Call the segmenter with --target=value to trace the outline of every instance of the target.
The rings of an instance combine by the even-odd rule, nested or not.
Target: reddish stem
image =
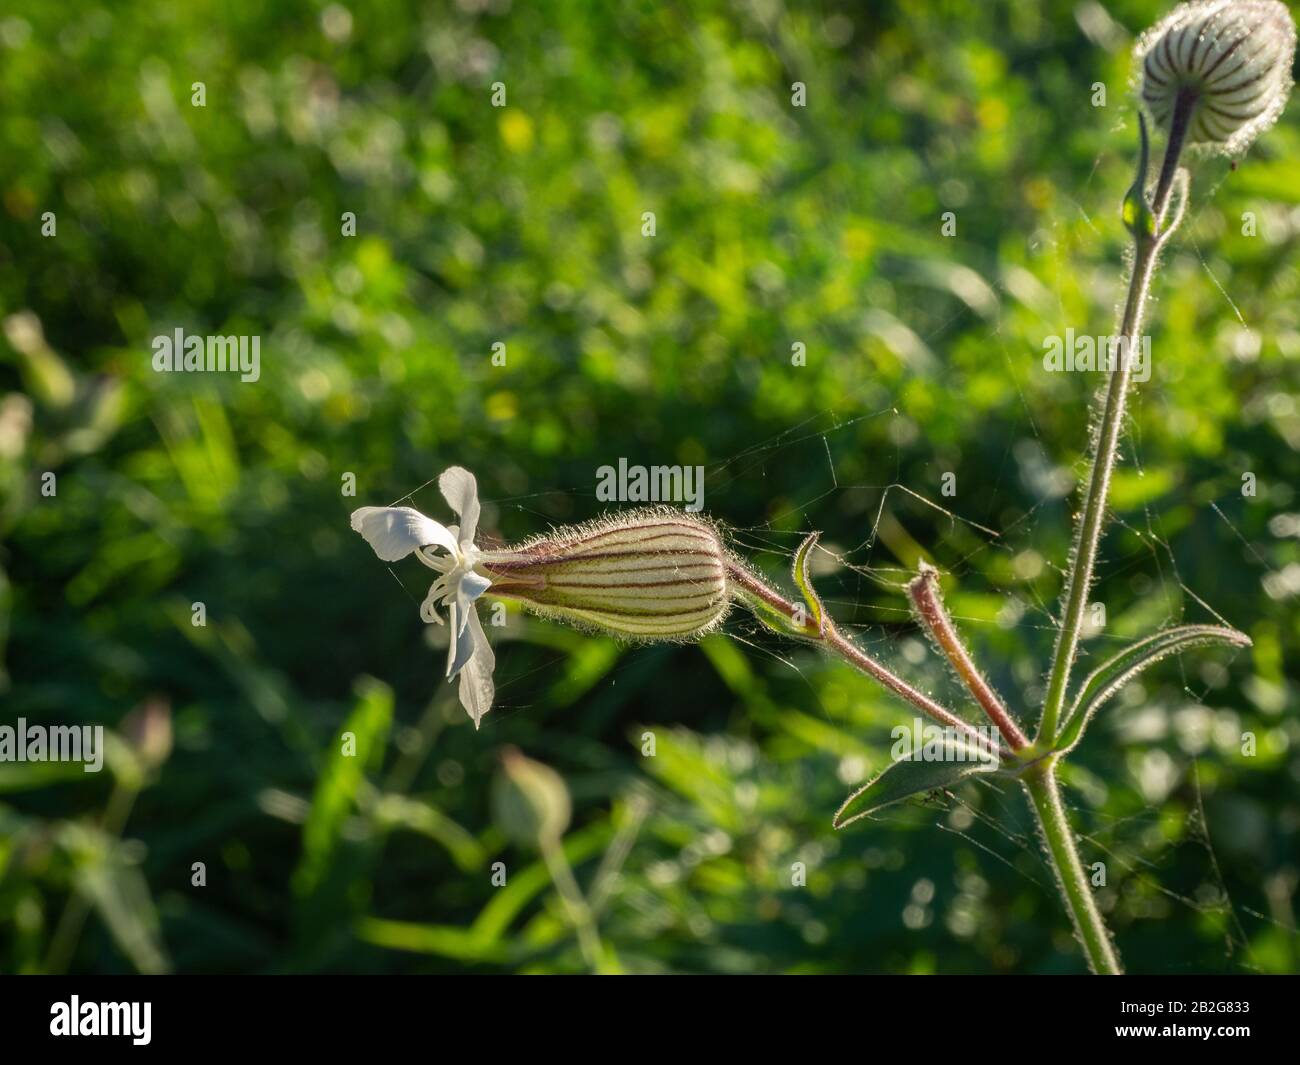
[[[1028,739],[1012,718],[1008,708],[981,673],[971,658],[945,608],[938,590],[937,570],[923,562],[919,574],[907,586],[907,591],[919,619],[938,645],[962,681],[1000,731],[1012,750],[1019,750],[1028,745]]]
[[[796,630],[801,629],[806,638],[823,643],[851,664],[915,706],[936,721],[975,738],[983,747],[986,741],[971,725],[924,694],[860,649],[839,631],[830,617],[823,612],[824,630],[820,631],[807,610],[798,610],[795,605],[766,584],[737,561],[729,558],[727,565],[728,579],[785,616]]]

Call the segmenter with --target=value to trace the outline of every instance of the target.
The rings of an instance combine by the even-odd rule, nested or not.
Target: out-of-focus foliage
[[[902,581],[923,555],[945,570],[949,604],[1000,689],[1024,715],[1039,699],[1096,375],[1043,372],[1045,336],[1111,332],[1126,238],[1117,209],[1132,174],[1137,122],[1126,88],[1131,40],[1166,8],[1149,0],[611,3],[141,3],[65,6],[16,0],[0,16],[0,639],[0,721],[106,724],[118,753],[98,777],[67,766],[0,764],[0,970],[569,971],[587,966],[545,862],[493,826],[489,792],[506,745],[560,771],[574,800],[564,847],[611,965],[642,971],[1078,971],[1082,965],[1015,791],[973,783],[835,834],[830,818],[849,791],[888,762],[891,728],[912,714],[861,678],[736,620],[702,645],[629,648],[512,614],[495,641],[499,703],[476,733],[442,677],[443,633],[417,617],[430,574],[413,562],[388,573],[346,523],[352,507],[400,498],[449,519],[429,479],[454,462],[478,473],[487,532],[508,541],[598,514],[596,468],[616,462],[705,465],[705,504],[754,563],[782,576],[803,531],[823,530],[817,582],[830,610],[915,681],[955,699],[954,687],[907,619]],[[1066,778],[1086,863],[1106,863],[1101,901],[1135,971],[1295,971],[1300,755],[1295,699],[1299,656],[1300,104],[1235,170],[1208,162],[1156,288],[1152,380],[1138,387],[1096,596],[1107,616],[1085,645],[1091,663],[1162,622],[1224,619],[1252,635],[1252,653],[1199,652],[1153,670],[1097,719]],[[261,378],[152,372],[151,340],[176,330],[261,336]],[[157,768],[122,718],[141,705],[170,706],[174,745]]]

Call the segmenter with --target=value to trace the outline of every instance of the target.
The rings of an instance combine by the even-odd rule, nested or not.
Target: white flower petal
[[[495,656],[475,610],[471,615],[467,633],[473,644],[473,651],[468,663],[459,674],[459,698],[478,729],[482,718],[491,708],[494,698],[494,688],[493,673],[495,665]]]
[[[472,608],[472,604],[490,588],[492,583],[490,579],[472,571],[468,571],[462,576],[457,591],[457,601],[462,604],[462,609]]]
[[[462,518],[458,536],[461,541],[473,541],[476,534],[480,511],[476,480],[473,474],[461,467],[453,466],[444,471],[439,477],[439,487],[449,505]]]
[[[351,514],[351,527],[363,536],[383,561],[398,561],[422,547],[435,544],[455,553],[459,544],[444,526],[409,507],[380,508],[376,507],[362,507]]]
[[[449,679],[456,676],[470,660],[475,651],[475,646],[472,634],[472,626],[477,617],[475,608],[471,605],[466,609],[454,602],[449,606],[450,626],[450,639],[447,668],[447,675]]]
[[[457,621],[453,626],[453,630],[459,639],[464,633],[470,618],[475,612],[473,601],[465,595],[459,586],[455,597],[456,617]]]

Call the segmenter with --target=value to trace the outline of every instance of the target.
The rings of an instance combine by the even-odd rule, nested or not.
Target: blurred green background
[[[561,772],[575,804],[564,846],[610,956],[629,972],[1076,972],[1084,967],[1014,789],[972,784],[835,834],[830,817],[853,786],[888,762],[889,730],[912,713],[852,672],[762,635],[742,616],[700,646],[626,647],[516,614],[496,630],[498,704],[477,734],[443,677],[443,645],[417,614],[431,574],[411,560],[388,571],[347,527],[351,509],[404,496],[437,519],[451,518],[430,479],[454,463],[477,472],[487,533],[508,542],[597,514],[596,468],[610,462],[703,464],[706,511],[730,527],[737,550],[782,582],[802,531],[824,531],[822,593],[866,646],[926,688],[957,701],[951,681],[908,619],[901,582],[922,557],[945,569],[948,599],[997,686],[1026,718],[1041,690],[1096,375],[1044,373],[1046,336],[1111,332],[1125,244],[1117,206],[1132,177],[1137,122],[1127,90],[1131,42],[1167,5],[1029,0],[839,3],[367,3],[56,5],[17,0],[0,17],[0,718],[111,728],[107,769],[0,763],[0,971],[582,971],[586,965],[545,865],[493,823],[490,786],[508,744]],[[1151,671],[1095,723],[1065,779],[1086,862],[1107,863],[1101,899],[1129,968],[1146,972],[1297,971],[1300,577],[1297,244],[1300,240],[1300,109],[1295,103],[1237,170],[1216,159],[1197,168],[1190,214],[1156,284],[1153,379],[1138,388],[1096,594],[1107,619],[1085,644],[1090,660],[1167,621],[1226,619],[1255,639],[1251,653],[1199,652]],[[151,371],[151,338],[174,331],[261,336],[261,380]],[[340,732],[357,735],[358,757],[340,756]]]

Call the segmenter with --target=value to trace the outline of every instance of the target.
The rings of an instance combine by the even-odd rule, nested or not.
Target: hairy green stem
[[[1136,226],[1132,269],[1120,329],[1122,341],[1119,364],[1112,369],[1101,417],[1092,442],[1093,457],[1084,506],[1076,531],[1068,577],[1062,623],[1056,644],[1036,744],[1049,751],[1055,746],[1094,570],[1124,417],[1132,367],[1132,354],[1136,349],[1159,253],[1179,218],[1165,225],[1194,99],[1184,91],[1175,103],[1164,159],[1151,206],[1152,232]],[[1061,893],[1092,970],[1100,974],[1120,974],[1123,969],[1091,892],[1063,806],[1054,769],[1055,755],[1050,756],[1023,777]],[[1136,195],[1143,198],[1146,142],[1143,127],[1143,158]]]
[[[1103,919],[1093,897],[1090,884],[1082,865],[1061,799],[1052,758],[1038,764],[1021,778],[1038,821],[1045,848],[1075,930],[1092,972],[1103,975],[1121,975],[1123,970]]]
[[[1168,233],[1163,228],[1193,101],[1181,95],[1175,106],[1171,130],[1152,208],[1156,231],[1154,235],[1138,234],[1135,238],[1133,265],[1120,327],[1121,353],[1128,356],[1112,369],[1101,417],[1092,442],[1092,462],[1083,511],[1076,529],[1066,590],[1062,622],[1055,647],[1037,742],[1049,747],[1056,738],[1092,581],[1124,416],[1132,368],[1132,352],[1136,350],[1159,251]]]

